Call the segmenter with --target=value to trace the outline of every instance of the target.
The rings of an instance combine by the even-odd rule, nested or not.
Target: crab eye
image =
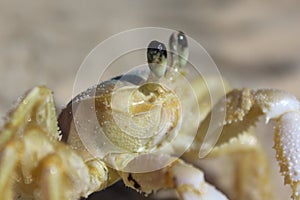
[[[147,59],[149,67],[153,75],[154,75],[158,78],[162,77],[165,73],[167,68],[167,53],[166,48],[164,44],[155,40],[148,45],[147,52]]]
[[[188,42],[186,37],[184,33],[180,31],[174,33],[170,36],[169,43],[170,50],[171,56],[171,66],[177,71],[181,68],[186,65],[188,57]]]

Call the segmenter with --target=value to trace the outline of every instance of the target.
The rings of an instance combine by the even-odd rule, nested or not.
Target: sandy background
[[[178,1],[180,0],[148,1],[135,0],[131,1],[69,0],[40,1],[28,0],[21,1],[15,0],[6,1],[1,0],[0,6],[0,116],[4,116],[14,101],[29,88],[41,84],[46,85],[54,91],[57,104],[61,108],[71,97],[74,80],[77,70],[87,53],[100,42],[112,35],[128,29],[149,26],[156,26],[182,30],[202,44],[212,57],[224,76],[235,87],[273,87],[286,90],[300,97],[300,91],[298,79],[300,75],[300,3],[293,1],[266,0],[262,1],[254,0],[238,1],[234,0]],[[274,184],[276,188],[278,199],[288,199],[288,188],[281,185],[281,178],[275,177]],[[271,152],[272,134],[265,134],[264,138],[267,151]],[[274,163],[274,157],[270,153],[270,161]],[[271,170],[278,171],[276,164]]]

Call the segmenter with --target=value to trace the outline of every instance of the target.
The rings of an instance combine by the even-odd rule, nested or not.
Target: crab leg
[[[227,198],[220,192],[216,188],[205,182],[203,173],[199,169],[195,168],[191,165],[187,164],[181,160],[176,160],[176,161],[164,168],[156,171],[144,173],[129,173],[121,172],[121,176],[125,184],[130,187],[140,192],[148,194],[154,191],[154,192],[160,189],[175,189],[182,200],[226,200]]]
[[[13,180],[12,180],[11,176],[15,174],[14,170],[17,164],[18,154],[17,144],[15,142],[11,142],[13,143],[8,144],[6,148],[1,152],[0,153],[0,199],[13,199]]]
[[[285,184],[290,184],[292,188],[293,192],[292,198],[296,200],[300,199],[300,157],[299,151],[300,135],[300,129],[299,125],[300,117],[300,111],[295,111],[293,112],[289,112],[281,116],[282,117],[278,120],[278,124],[275,129],[275,142],[274,149],[276,150],[277,154],[276,158],[279,163],[280,169],[281,174],[285,177]]]
[[[229,142],[231,138],[234,138],[246,131],[256,123],[259,117],[265,115],[267,124],[271,119],[276,122],[274,142],[275,142],[274,148],[276,152],[281,172],[285,179],[285,183],[291,185],[293,192],[292,199],[300,199],[300,164],[299,166],[300,158],[299,150],[300,140],[300,128],[299,124],[300,118],[300,103],[294,96],[286,92],[275,90],[266,89],[264,90],[256,90],[245,89],[241,90],[234,90],[228,93],[215,107],[215,109],[226,110],[226,115],[224,123],[218,128],[223,128],[216,146],[224,145]],[[201,125],[197,134],[196,141],[193,146],[194,152],[201,144],[205,144],[205,140],[211,136],[216,137],[213,132],[211,135],[206,135],[206,133],[210,119],[210,113]],[[226,108],[222,107],[226,104]]]
[[[0,150],[8,140],[18,135],[17,133],[21,130],[25,130],[23,129],[30,124],[34,123],[38,125],[49,134],[49,137],[53,137],[57,139],[59,138],[58,133],[58,129],[56,115],[56,111],[52,95],[52,91],[45,87],[35,87],[28,92],[23,98],[20,98],[18,106],[10,113],[4,126],[1,131],[0,138]]]
[[[44,132],[37,128],[26,130],[22,140],[15,140],[10,142],[0,153],[0,185],[3,190],[0,194],[0,199],[13,199],[12,191],[17,192],[20,197],[32,196],[36,199],[58,200],[59,199],[77,199],[82,196],[86,198],[89,194],[102,189],[106,187],[108,180],[108,175],[109,171],[104,163],[98,160],[91,160],[86,163],[74,152],[67,146],[57,141],[51,141]],[[18,181],[16,182],[16,177]]]
[[[266,155],[252,130],[245,133],[241,134],[234,138],[230,139],[230,141],[219,146],[214,147],[212,151],[207,156],[208,159],[217,161],[218,158],[226,156],[226,164],[234,163],[232,169],[233,173],[228,173],[231,175],[223,174],[222,172],[222,178],[229,180],[224,183],[217,186],[221,188],[226,187],[227,195],[232,199],[252,200],[257,199],[265,200],[274,199],[270,180],[270,173],[268,161]],[[183,159],[198,166],[204,167],[206,169],[203,165],[204,164],[199,157],[197,151],[189,151],[184,154]],[[213,174],[215,170],[211,170],[209,174]],[[234,181],[229,185],[230,180]]]
[[[102,189],[106,187],[110,180],[108,175],[111,170],[106,167],[105,163],[97,159],[89,160],[85,162],[78,154],[67,145],[58,141],[57,120],[51,91],[44,87],[37,87],[30,90],[11,114],[11,118],[8,119],[3,129],[0,133],[0,199],[5,199],[10,200],[17,196],[24,199],[45,199],[49,200],[68,199],[77,199],[82,196],[86,198],[89,194]]]

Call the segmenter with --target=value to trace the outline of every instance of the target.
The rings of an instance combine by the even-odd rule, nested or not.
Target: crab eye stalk
[[[160,78],[165,75],[167,67],[167,52],[166,48],[164,44],[155,40],[148,45],[147,52],[147,59],[149,67],[153,75],[155,75],[156,78]]]
[[[184,33],[180,31],[173,33],[170,37],[169,41],[169,45],[171,56],[171,64],[170,66],[177,71],[186,65],[188,57],[189,52],[188,51],[188,42],[186,37]]]

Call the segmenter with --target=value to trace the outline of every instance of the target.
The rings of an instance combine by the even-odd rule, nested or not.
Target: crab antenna
[[[165,75],[167,67],[167,53],[166,48],[164,44],[155,40],[149,43],[147,50],[147,59],[149,67],[152,73],[152,74],[156,76],[156,78],[160,78]]]
[[[170,50],[171,56],[171,64],[170,66],[176,71],[177,71],[186,65],[188,57],[189,52],[188,49],[188,42],[186,37],[184,33],[180,31],[176,32],[175,32],[170,36],[169,43]]]

